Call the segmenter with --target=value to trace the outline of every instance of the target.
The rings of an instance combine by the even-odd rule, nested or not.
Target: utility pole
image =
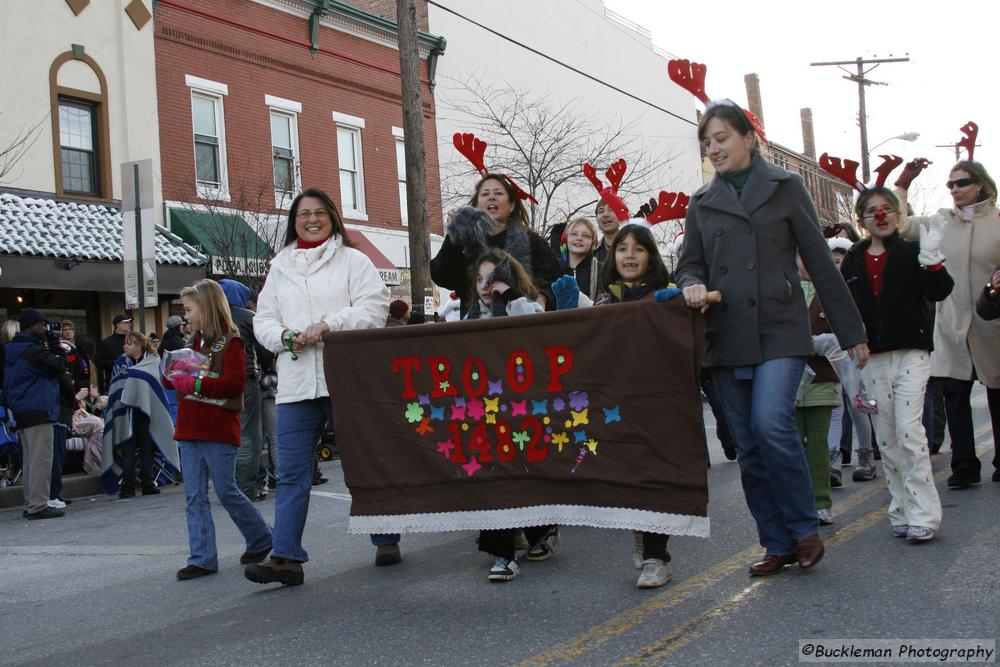
[[[401,73],[405,163],[407,187],[407,205],[412,309],[417,313],[424,314],[425,297],[433,296],[429,272],[430,262],[430,245],[427,227],[427,184],[420,73],[420,59],[414,0],[397,0],[397,19]]]
[[[871,85],[889,85],[884,82],[874,81],[866,78],[867,74],[876,68],[879,64],[897,62],[910,62],[908,57],[901,58],[867,59],[858,56],[854,61],[839,61],[811,63],[811,66],[838,66],[849,74],[842,78],[858,83],[859,105],[859,121],[861,140],[861,152],[863,172],[862,182],[868,183],[870,176],[870,171],[866,116],[865,87]],[[856,73],[851,72],[843,67],[847,65],[856,65]],[[873,65],[866,70],[865,65]]]
[[[960,152],[961,144],[957,142],[952,144],[935,145],[935,147],[940,148],[948,148],[954,150],[956,163],[961,161],[961,156]],[[974,147],[980,147],[982,144],[975,144]]]

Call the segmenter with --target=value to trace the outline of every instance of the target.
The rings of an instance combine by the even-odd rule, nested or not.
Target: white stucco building
[[[435,95],[439,108],[437,122],[442,179],[446,179],[450,164],[465,161],[450,144],[454,132],[473,130],[472,118],[451,108],[465,96],[457,82],[475,78],[484,89],[510,87],[530,90],[556,107],[575,100],[591,116],[598,128],[613,128],[625,124],[647,154],[659,156],[643,201],[636,194],[625,199],[632,211],[660,189],[691,193],[702,183],[694,101],[690,94],[668,80],[667,65],[670,55],[653,46],[649,31],[605,9],[602,0],[580,0],[573,2],[539,2],[535,0],[509,0],[499,11],[497,5],[469,0],[447,0],[451,12],[434,5],[427,5],[430,31],[448,37],[447,54],[438,61]],[[583,179],[571,196],[592,202],[597,194]],[[672,224],[658,234],[662,240],[678,228]],[[605,165],[594,165],[603,179]],[[592,207],[584,211],[592,217]],[[490,167],[489,149],[486,162]]]

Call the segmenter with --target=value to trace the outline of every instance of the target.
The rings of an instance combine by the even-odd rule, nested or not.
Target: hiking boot
[[[852,479],[856,482],[871,481],[877,477],[874,454],[870,451],[864,454],[859,453],[857,465],[852,475]]]
[[[830,462],[830,482],[831,488],[839,488],[843,486],[842,479],[842,473],[841,469],[842,461],[842,454],[841,450],[837,449],[829,452]]]
[[[553,527],[547,532],[545,536],[538,540],[528,551],[525,558],[531,561],[542,561],[551,558],[554,554],[554,550],[559,538],[558,527]]]
[[[928,527],[920,526],[909,526],[906,533],[906,538],[909,543],[922,543],[932,540],[934,536],[934,531]]]
[[[642,561],[642,569],[637,581],[637,588],[644,589],[661,587],[670,581],[672,575],[668,563],[656,558],[650,558]]]
[[[244,565],[261,563],[266,559],[271,550],[271,546],[259,552],[251,552],[247,551],[242,554],[240,558],[240,564]]]
[[[251,564],[246,567],[244,573],[246,578],[253,582],[262,584],[275,582],[290,586],[303,584],[304,576],[301,563],[273,556],[261,564]]]
[[[398,564],[402,561],[401,552],[398,544],[385,544],[377,546],[375,561],[375,566],[388,566]]]
[[[905,525],[893,525],[892,529],[894,537],[899,538],[906,538],[908,532],[909,526],[904,524]]]
[[[819,522],[821,526],[830,525],[834,523],[832,509],[818,509],[817,512]]]
[[[634,540],[632,557],[634,569],[641,570],[643,567],[643,537],[641,531],[633,531]]]
[[[217,573],[217,571],[206,569],[195,565],[187,565],[176,573],[177,580],[188,580],[203,576]]]
[[[58,509],[47,506],[42,509],[31,513],[24,511],[23,513],[23,517],[29,520],[35,520],[64,517],[65,513],[62,509]]]
[[[519,568],[515,560],[510,560],[500,557],[496,557],[488,575],[488,581],[493,582],[503,582],[512,580],[519,575]]]

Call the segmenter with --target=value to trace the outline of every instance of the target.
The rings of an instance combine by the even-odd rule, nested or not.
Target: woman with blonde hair
[[[179,446],[184,475],[190,555],[186,566],[177,572],[177,579],[186,580],[218,572],[218,558],[214,527],[208,495],[208,482],[211,478],[218,499],[246,540],[246,550],[241,559],[241,564],[262,562],[271,550],[272,540],[271,530],[257,509],[236,485],[236,451],[241,442],[240,415],[246,378],[244,344],[234,323],[223,290],[216,281],[205,279],[180,292],[186,319],[194,330],[190,348],[208,357],[205,367],[194,374],[174,373],[165,381],[177,391],[179,400],[175,437]]]

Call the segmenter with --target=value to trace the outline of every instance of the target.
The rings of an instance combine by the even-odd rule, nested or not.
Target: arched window
[[[58,56],[50,67],[50,89],[55,187],[56,196],[109,201],[113,198],[111,173],[107,89],[107,82],[103,72],[94,59],[84,53],[83,47],[74,44],[73,49]]]

